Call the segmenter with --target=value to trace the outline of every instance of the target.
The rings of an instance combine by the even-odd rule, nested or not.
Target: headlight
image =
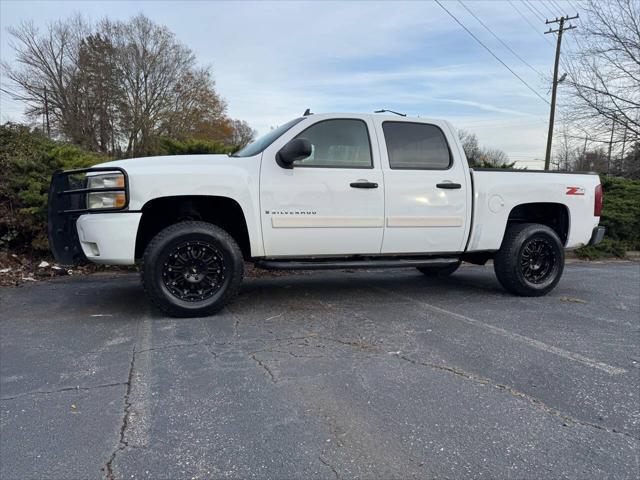
[[[87,194],[87,208],[91,209],[122,208],[126,203],[126,196],[124,191],[114,191],[112,192],[106,191],[104,192],[93,192]],[[124,189],[125,185],[124,175],[121,173],[110,173],[102,175],[94,175],[87,177],[87,188],[98,188],[111,189],[120,188]]]

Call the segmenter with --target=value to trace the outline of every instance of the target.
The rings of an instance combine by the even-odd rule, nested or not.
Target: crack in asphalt
[[[341,480],[341,478],[336,468],[325,460],[322,456],[319,456],[319,461],[330,469],[334,475],[336,479],[337,480]]]
[[[201,345],[208,345],[204,342],[192,342],[194,343],[189,343],[173,344],[155,347],[136,351],[136,354],[140,354],[155,351],[166,350],[166,349],[186,347]]]
[[[508,385],[498,383],[488,378],[471,373],[455,367],[416,360],[396,352],[388,353],[402,360],[413,364],[427,367],[439,371],[453,374],[463,379],[484,385],[489,385],[514,397],[525,400],[543,413],[562,419],[564,426],[575,425],[591,428],[618,435],[622,435],[637,441],[640,439],[632,434],[576,418],[566,414],[548,405],[538,398],[518,390]],[[361,342],[345,340],[314,334],[304,336],[279,338],[274,341],[303,340],[311,338],[334,342],[371,353],[380,353],[381,351],[379,347]],[[290,351],[271,349],[266,349],[250,353],[251,358],[268,373],[272,381],[276,383],[277,379],[265,361],[257,360],[256,353],[265,352],[288,354],[296,358],[311,358],[303,355],[297,355]],[[310,345],[298,345],[304,349]],[[379,358],[388,358],[383,356]]]
[[[105,471],[107,480],[115,480],[115,476],[113,470],[113,463],[118,453],[128,447],[128,443],[125,437],[129,422],[130,411],[132,404],[129,399],[131,393],[135,368],[136,352],[135,343],[132,352],[131,361],[129,370],[128,379],[126,383],[127,387],[125,392],[122,422],[119,434],[119,441],[116,447],[111,454],[103,469]],[[151,348],[146,351],[152,350]]]
[[[374,287],[376,289],[385,293],[419,305],[438,314],[443,314],[461,321],[486,330],[509,339],[513,341],[517,341],[539,350],[557,355],[568,360],[576,362],[591,368],[597,369],[605,372],[611,375],[618,375],[627,373],[626,369],[619,367],[610,365],[587,357],[578,353],[569,351],[533,338],[513,332],[459,313],[448,310],[394,291],[386,288]]]
[[[203,343],[203,345],[205,345],[207,351],[215,360],[218,356],[218,354],[212,350],[213,346],[211,343],[207,342]]]
[[[65,392],[82,391],[90,391],[96,389],[107,388],[126,385],[128,384],[125,382],[113,382],[115,383],[104,384],[94,385],[96,386],[84,387],[79,386],[71,387],[66,387],[58,389],[45,391],[41,390],[26,392],[21,393],[13,396],[0,398],[0,401],[8,401],[27,396],[36,395],[46,395]]]
[[[209,354],[215,359],[219,356],[218,355],[213,349],[213,345],[211,342],[211,334],[207,326],[206,320],[203,325],[204,325],[204,329],[207,336],[208,341],[204,343]]]
[[[318,339],[332,342],[351,347],[360,350],[368,352],[381,352],[380,348],[374,345],[363,342],[353,340],[345,340],[313,334],[303,336],[279,338],[270,341],[271,343],[297,340]],[[289,351],[269,348],[259,350],[248,353],[249,357],[260,367],[266,372],[273,383],[277,383],[278,379],[266,363],[255,356],[262,352],[287,354],[293,357],[300,358],[316,358],[327,357],[324,355],[315,355],[313,356],[299,355]],[[300,345],[307,348],[310,345]]]
[[[267,349],[261,350],[253,353],[267,352],[272,353],[278,353],[287,354],[293,357],[298,358],[326,358],[329,356],[327,355],[301,355],[290,351],[269,348]]]
[[[233,330],[233,337],[237,339],[239,336],[239,327],[241,320],[240,316],[236,314],[227,306],[226,305],[225,309],[233,318],[234,319]],[[207,329],[206,324],[205,325],[205,329]]]
[[[519,398],[526,400],[536,408],[545,413],[562,419],[565,423],[563,426],[569,426],[566,424],[573,424],[593,428],[614,434],[623,435],[635,440],[640,440],[631,434],[613,429],[593,423],[577,419],[562,412],[548,405],[541,400],[535,397],[520,391],[510,386],[495,382],[488,378],[484,377],[450,366],[415,360],[404,355],[394,354],[398,358],[413,364],[427,367],[435,370],[447,372],[468,380],[484,385],[488,385],[513,396]]]
[[[290,337],[278,337],[269,341],[270,343],[287,341],[304,340],[313,339],[313,338],[332,342],[352,347],[369,352],[379,352],[382,350],[379,346],[361,341],[353,340],[343,340],[336,338],[321,335],[314,333],[302,336]]]
[[[277,383],[277,379],[271,370],[266,364],[256,357],[256,353],[258,353],[259,352],[249,353],[249,357],[260,367],[268,374],[268,376],[273,383]]]

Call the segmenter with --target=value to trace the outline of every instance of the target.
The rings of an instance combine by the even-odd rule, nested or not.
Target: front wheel
[[[244,274],[244,263],[242,254],[236,242],[226,231],[209,223],[197,221],[183,221],[165,228],[154,237],[145,250],[141,271],[142,282],[148,296],[153,303],[169,315],[179,317],[190,317],[210,315],[220,310],[237,293]]]
[[[520,296],[541,296],[546,294],[556,286],[562,275],[565,261],[563,245],[555,231],[545,225],[528,223],[526,224],[514,224],[508,225],[501,247],[494,257],[494,269],[499,282],[507,291]]]

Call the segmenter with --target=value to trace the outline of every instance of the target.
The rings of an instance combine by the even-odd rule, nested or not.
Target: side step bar
[[[320,259],[316,260],[259,260],[255,262],[255,266],[261,268],[269,270],[312,270],[335,269],[376,268],[421,267],[443,267],[458,262],[459,258],[451,258],[391,259],[387,258],[385,259],[365,259],[361,260],[349,259],[342,260],[330,259],[324,260]]]

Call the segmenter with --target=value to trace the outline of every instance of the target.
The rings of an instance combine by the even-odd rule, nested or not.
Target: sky
[[[227,102],[229,116],[245,120],[261,134],[299,115],[307,108],[317,113],[336,112],[368,113],[384,107],[414,116],[448,119],[456,127],[476,133],[482,146],[503,149],[520,166],[538,168],[545,152],[550,98],[550,82],[555,51],[555,36],[542,34],[548,27],[542,19],[575,12],[576,0],[442,1],[442,5],[543,98],[539,98],[433,1],[393,2],[376,1],[256,2],[190,1],[36,1],[0,0],[0,59],[10,63],[14,55],[6,28],[30,20],[43,29],[50,22],[79,13],[94,21],[104,17],[123,20],[140,13],[171,29],[179,40],[192,49],[201,65],[211,67],[218,92]],[[23,106],[0,93],[0,122],[22,120]],[[528,64],[522,62],[474,18],[473,14]],[[563,52],[573,48],[569,37],[563,43]]]

